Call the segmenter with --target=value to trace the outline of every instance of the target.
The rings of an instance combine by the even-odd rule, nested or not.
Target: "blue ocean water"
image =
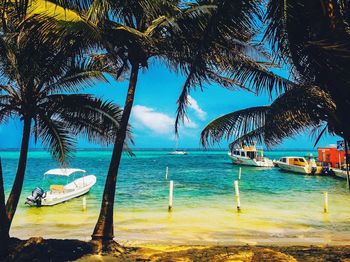
[[[258,243],[269,241],[332,243],[347,243],[350,229],[350,194],[346,185],[346,181],[329,177],[299,175],[280,171],[278,168],[264,168],[242,167],[242,178],[240,182],[242,213],[236,213],[233,183],[237,179],[239,167],[232,165],[225,151],[189,151],[188,155],[170,155],[168,150],[159,150],[141,151],[135,150],[135,157],[123,156],[118,178],[115,215],[116,237],[122,241],[133,242],[162,241],[176,243]],[[42,179],[46,170],[59,167],[46,151],[30,151],[28,160],[26,176],[21,200],[12,231],[13,235],[24,238],[34,235],[41,235],[45,237],[89,239],[92,230],[97,218],[106,175],[111,155],[111,151],[95,150],[84,150],[75,152],[68,167],[84,169],[97,176],[97,182],[87,197],[87,211],[82,211],[82,197],[57,206],[36,208],[24,206],[24,199],[37,186],[42,186],[47,189],[52,181]],[[19,153],[15,151],[1,151],[0,155],[2,159],[6,192],[8,193],[13,181]],[[268,151],[264,154],[271,159],[277,159],[282,156],[304,156],[311,151]],[[172,214],[167,212],[169,188],[169,180],[174,180],[174,206]],[[323,194],[326,190],[329,195],[330,214],[323,214]],[[168,181],[164,178],[167,165],[169,169]]]

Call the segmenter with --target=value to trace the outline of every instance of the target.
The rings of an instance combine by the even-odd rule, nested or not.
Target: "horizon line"
[[[227,151],[230,149],[220,148],[190,148],[181,147],[183,148],[174,149],[173,147],[159,147],[155,148],[145,147],[141,147],[139,148],[129,148],[132,150],[136,150],[134,151],[141,150],[145,151],[148,150],[155,150],[159,151],[166,150],[182,150],[201,151]],[[316,148],[279,148],[271,149],[263,148],[264,151],[285,151],[289,150],[296,151],[314,151],[318,149]],[[103,151],[111,151],[114,149],[112,148],[90,147],[85,148],[84,147],[80,148],[73,149],[72,152],[77,151],[92,151],[96,150]],[[21,149],[19,148],[0,148],[0,151],[18,151]],[[48,151],[48,149],[44,148],[29,148],[29,151]]]

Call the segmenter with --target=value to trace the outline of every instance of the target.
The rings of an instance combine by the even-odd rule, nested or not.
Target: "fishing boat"
[[[81,169],[66,168],[62,169],[53,169],[48,171],[44,174],[44,178],[48,176],[64,177],[68,178],[72,176],[72,181],[69,183],[64,185],[60,184],[54,184],[50,185],[50,189],[46,191],[39,187],[35,188],[32,192],[32,195],[28,196],[25,203],[31,206],[51,206],[59,204],[83,195],[89,192],[96,182],[96,176],[92,175],[86,175],[86,171]],[[79,174],[80,176],[79,178],[75,179]]]
[[[294,156],[283,157],[281,158],[277,161],[275,161],[276,166],[283,170],[296,173],[305,174],[311,174],[313,175],[322,173],[323,167],[321,166],[317,166],[314,158],[311,153],[310,155],[304,157]]]
[[[257,150],[256,146],[254,145],[252,146],[244,146],[240,148],[233,149],[232,151],[228,152],[228,156],[229,156],[233,164],[240,165],[250,166],[261,167],[273,167],[273,161],[265,157],[264,156],[263,150]]]

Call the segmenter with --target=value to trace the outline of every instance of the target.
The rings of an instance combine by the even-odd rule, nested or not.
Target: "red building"
[[[345,150],[339,150],[335,147],[330,147],[328,148],[318,148],[318,161],[325,163],[329,163],[333,168],[339,168],[339,166],[343,166],[345,163]],[[350,150],[349,153],[350,155]],[[341,163],[340,165],[338,164]]]

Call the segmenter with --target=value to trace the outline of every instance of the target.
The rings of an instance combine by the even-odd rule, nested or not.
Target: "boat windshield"
[[[247,157],[252,158],[250,159],[255,159],[256,157],[256,151],[247,151]]]

